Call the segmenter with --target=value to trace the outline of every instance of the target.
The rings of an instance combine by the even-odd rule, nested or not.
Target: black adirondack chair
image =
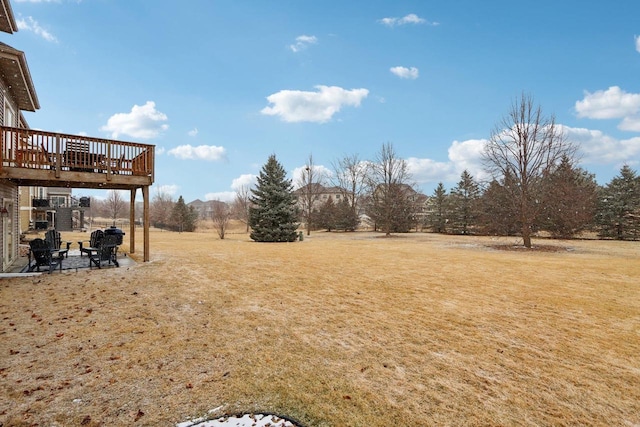
[[[45,233],[45,240],[48,244],[50,248],[59,250],[61,255],[68,258],[68,252],[70,248],[71,242],[68,241],[64,242],[66,247],[62,248],[63,243],[61,239],[61,234],[57,230],[51,229]]]
[[[78,241],[80,251],[81,258],[84,253],[89,255],[96,250],[101,243],[104,237],[104,232],[101,230],[96,230],[91,233],[88,247],[84,246],[85,241]]]
[[[94,265],[101,269],[102,263],[106,261],[109,265],[113,263],[116,267],[120,267],[117,260],[118,240],[118,236],[105,234],[97,247],[89,253],[89,265],[90,269]]]
[[[89,267],[95,266],[99,268],[102,268],[102,263],[106,261],[109,264],[113,264],[119,268],[119,264],[117,260],[117,253],[119,238],[117,235],[112,235],[104,233],[102,230],[95,230],[90,237],[89,246],[85,246],[83,242],[78,242],[80,247],[81,257],[83,253],[88,255],[89,259]]]
[[[47,266],[49,274],[58,266],[62,271],[62,263],[64,255],[61,251],[51,247],[46,241],[40,238],[36,238],[30,242],[29,261],[29,271],[33,271],[35,269],[39,272],[41,266]],[[31,262],[33,257],[33,263]]]

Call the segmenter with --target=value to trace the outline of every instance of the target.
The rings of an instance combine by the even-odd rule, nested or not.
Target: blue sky
[[[390,142],[409,165],[415,182],[428,195],[440,180],[451,189],[465,168],[478,178],[484,176],[479,159],[483,144],[517,95],[528,93],[562,125],[567,136],[580,146],[581,166],[593,173],[601,185],[609,181],[626,162],[637,170],[640,157],[640,7],[638,0],[602,1],[424,1],[191,0],[182,2],[155,0],[12,0],[19,31],[14,35],[2,34],[0,40],[25,52],[42,109],[24,115],[32,128],[156,144],[156,180],[150,194],[161,191],[186,198],[231,200],[237,186],[250,183],[271,154],[275,154],[293,179],[311,153],[317,166],[331,169],[331,163],[342,156],[357,154],[363,159],[372,159],[383,143]]]

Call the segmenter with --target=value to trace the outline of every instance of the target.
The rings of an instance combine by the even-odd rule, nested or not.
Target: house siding
[[[8,214],[13,218],[12,225],[10,236],[13,240],[12,250],[8,257],[6,257],[5,250],[5,240],[3,240],[9,236],[3,232],[1,233],[0,242],[0,251],[3,267],[3,271],[11,267],[17,258],[19,241],[18,224],[18,189],[17,185],[4,181],[0,183],[0,208],[3,206],[5,201],[9,200],[13,201],[13,210]],[[1,217],[2,224],[2,228],[4,231],[4,222],[8,220]],[[9,262],[5,264],[5,259]]]
[[[0,108],[0,124],[4,124],[4,117],[5,107],[4,109],[5,101],[5,93],[7,93],[7,87],[4,81],[0,79],[0,106],[2,106],[2,108]]]
[[[0,259],[2,262],[2,271],[7,271],[17,259],[18,255],[20,220],[20,209],[19,190],[17,185],[5,180],[0,180],[0,209],[4,206],[5,201],[12,201],[13,210],[7,214],[12,218],[10,233],[1,232],[0,241]],[[6,124],[14,127],[21,123],[24,125],[24,121],[15,102],[9,97],[5,95],[9,92],[5,80],[0,79],[0,123],[4,125],[5,113],[5,105],[8,104],[14,112],[14,118],[13,123]],[[5,253],[5,241],[8,238],[14,239],[10,255]],[[2,226],[0,231],[4,231],[4,226],[7,218],[0,218],[0,221]]]

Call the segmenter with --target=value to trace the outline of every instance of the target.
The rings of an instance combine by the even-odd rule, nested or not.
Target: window
[[[51,196],[50,199],[51,206],[55,208],[60,207],[64,207],[66,204],[66,197],[62,196]]]
[[[15,126],[15,114],[9,103],[5,101],[4,126],[16,127]]]

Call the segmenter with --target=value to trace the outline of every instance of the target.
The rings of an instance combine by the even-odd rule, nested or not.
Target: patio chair
[[[37,238],[29,242],[30,247],[29,256],[29,271],[33,271],[35,269],[40,272],[40,266],[48,266],[50,274],[58,266],[62,271],[62,262],[64,255],[61,251],[53,248],[44,240],[40,238]],[[33,264],[30,262],[33,257]]]
[[[78,241],[80,251],[80,255],[82,258],[83,253],[90,255],[101,243],[104,237],[104,232],[101,230],[96,230],[91,233],[88,247],[85,247],[84,244],[86,241]]]
[[[113,263],[116,267],[120,267],[117,260],[118,240],[118,236],[105,234],[97,247],[91,248],[91,251],[88,251],[89,257],[89,265],[90,269],[94,265],[101,269],[103,261],[107,261],[109,265]]]
[[[61,256],[68,257],[68,252],[70,248],[71,242],[69,241],[64,242],[66,246],[65,250],[62,247],[61,233],[56,230],[52,229],[53,230],[48,230],[45,234],[45,240],[48,244],[50,248],[59,250]]]

